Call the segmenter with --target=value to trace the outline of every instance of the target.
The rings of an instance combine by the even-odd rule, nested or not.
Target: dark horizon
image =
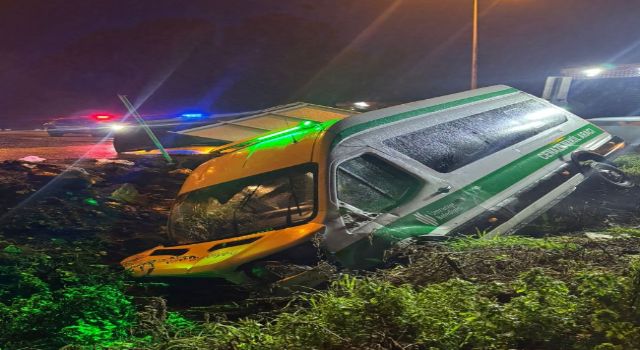
[[[224,113],[259,109],[296,101],[302,101],[332,106],[339,102],[363,100],[386,102],[407,102],[469,90],[472,0],[430,2],[411,0],[330,0],[321,4],[308,0],[214,2],[203,0],[193,0],[181,5],[174,1],[74,0],[2,0],[0,16],[0,72],[5,80],[0,90],[0,127],[34,126],[51,119],[79,114],[86,110],[125,111],[116,94],[125,94],[140,107],[140,113],[172,113],[197,109],[213,113]],[[561,69],[606,63],[619,64],[640,62],[640,41],[631,30],[640,11],[640,4],[622,0],[593,0],[586,7],[583,0],[480,0],[479,58],[478,86],[509,85],[539,96],[547,76],[559,74]]]

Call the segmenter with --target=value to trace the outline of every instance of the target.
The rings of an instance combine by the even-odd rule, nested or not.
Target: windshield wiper
[[[288,226],[293,224],[292,220],[291,207],[291,199],[293,199],[295,203],[298,213],[298,215],[302,216],[301,208],[298,200],[296,195],[296,191],[292,180],[289,176],[289,180],[292,192],[290,196],[289,197],[287,211],[287,216],[286,221]]]
[[[252,192],[246,195],[235,209],[234,208],[232,219],[233,217],[234,234],[237,235],[239,234],[239,229],[237,221],[236,216],[237,211],[243,208],[246,204],[256,192],[261,185],[258,185]]]

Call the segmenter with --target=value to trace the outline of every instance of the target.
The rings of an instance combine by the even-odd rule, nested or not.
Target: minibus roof
[[[400,105],[364,113],[340,120],[331,126],[327,132],[334,136],[330,147],[333,148],[343,141],[357,134],[400,121],[424,115],[470,104],[477,102],[498,98],[502,96],[522,92],[518,90],[504,85],[498,85],[444,96]]]

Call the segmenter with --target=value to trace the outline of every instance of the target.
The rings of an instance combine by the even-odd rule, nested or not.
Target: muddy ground
[[[130,158],[118,163],[106,163],[88,159],[73,163],[51,164],[47,162],[3,161],[0,165],[0,253],[9,254],[21,251],[37,251],[54,259],[73,258],[76,264],[103,265],[114,271],[122,271],[119,262],[125,257],[161,244],[170,245],[166,225],[171,204],[188,174],[207,158],[186,156],[176,159],[174,164],[167,164],[160,158]],[[569,197],[521,231],[534,236],[555,235],[587,230],[596,231],[615,226],[636,227],[640,226],[640,188],[618,189],[606,186],[596,181],[588,181]],[[216,282],[205,280],[180,280],[179,286],[161,287],[157,290],[145,289],[144,294],[151,295],[157,293],[167,296],[170,306],[180,308],[214,302],[241,299],[245,296],[232,287],[218,288],[215,293],[211,292]]]

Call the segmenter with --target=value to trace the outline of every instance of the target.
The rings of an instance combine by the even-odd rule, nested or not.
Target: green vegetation
[[[49,255],[26,250],[6,249],[0,255],[0,348],[5,349],[21,348],[27,346],[39,348],[58,348],[67,344],[114,346],[131,337],[128,330],[136,324],[135,310],[131,304],[130,299],[124,292],[124,283],[119,275],[108,271],[105,266],[77,264],[77,255],[52,259]]]
[[[613,235],[628,235],[640,237],[640,230],[631,228],[626,228],[619,227],[615,228],[611,228],[606,230],[606,233]]]
[[[390,262],[391,268],[374,273],[339,276],[327,290],[293,296],[284,307],[268,313],[255,312],[247,318],[231,319],[211,311],[195,318],[196,313],[169,311],[163,298],[139,295],[132,299],[133,290],[106,266],[77,264],[75,255],[54,261],[47,255],[24,248],[19,252],[0,251],[0,339],[4,350],[25,348],[56,349],[66,346],[77,349],[436,349],[640,349],[640,314],[638,310],[640,293],[640,230],[619,228],[606,231],[615,238],[597,241],[582,237],[564,237],[537,239],[516,236],[491,239],[470,238],[444,244],[408,247]]]
[[[640,154],[636,153],[621,156],[616,159],[614,163],[618,167],[629,175],[632,179],[638,183],[640,183]]]
[[[486,249],[506,247],[537,248],[541,248],[550,250],[559,249],[573,249],[577,247],[577,244],[572,244],[570,239],[564,239],[560,237],[556,237],[552,239],[540,239],[522,236],[495,236],[491,238],[486,238],[485,233],[480,233],[474,236],[464,237],[452,241],[447,245],[455,251],[465,251],[479,249]]]

